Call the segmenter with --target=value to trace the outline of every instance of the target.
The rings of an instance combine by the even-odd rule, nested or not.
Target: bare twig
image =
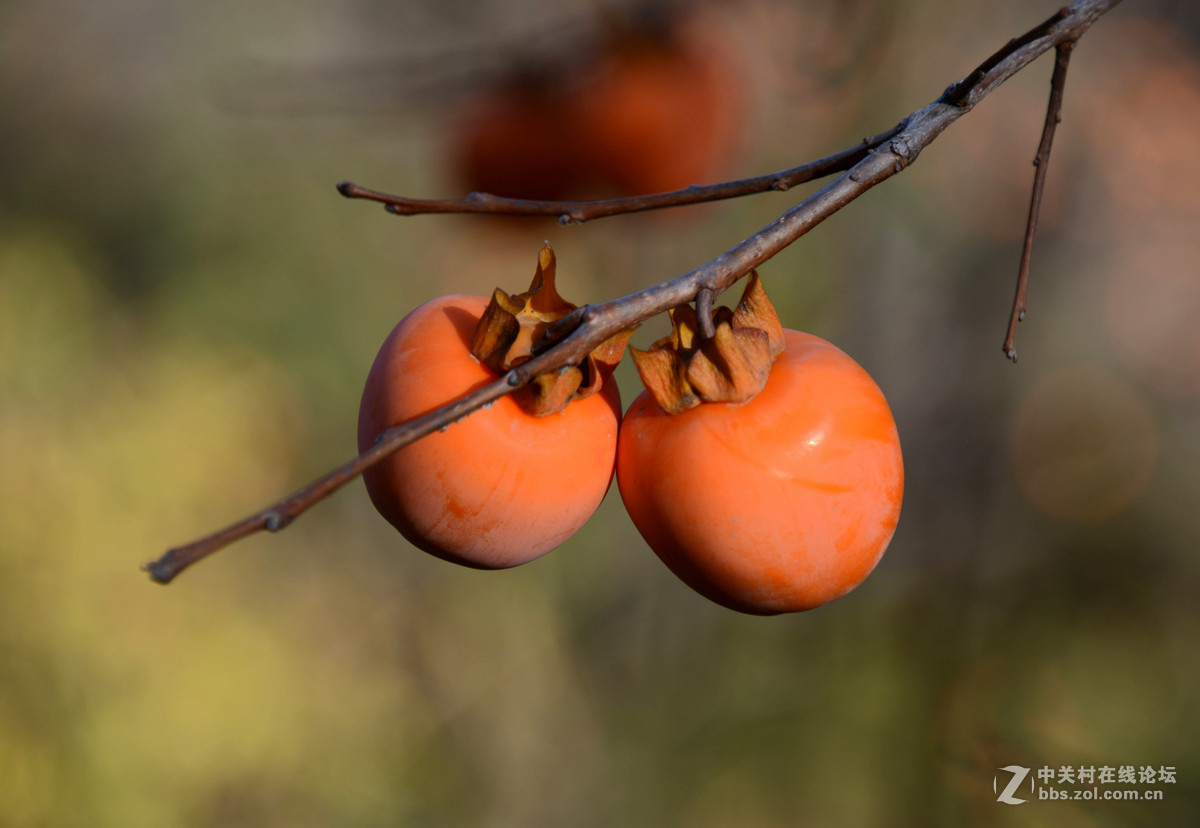
[[[1064,42],[1076,42],[1097,18],[1118,4],[1121,0],[1077,0],[1070,8],[1032,30],[1038,35],[1017,38],[971,74],[972,84],[956,84],[953,99],[944,96],[905,119],[885,144],[870,149],[848,170],[758,232],[694,270],[616,300],[578,309],[550,330],[555,343],[489,385],[435,411],[387,430],[370,450],[293,495],[245,519],[194,542],[168,551],[162,558],[144,566],[154,580],[166,584],[188,566],[236,540],[261,530],[275,531],[391,453],[439,429],[445,428],[494,400],[529,382],[534,376],[582,361],[594,348],[613,335],[658,314],[695,299],[701,291],[720,292],[768,260],[863,193],[909,166],[923,149],[999,84],[1021,70],[1038,56]]]
[[[955,105],[961,105],[966,102],[970,94],[989,74],[1018,49],[1048,35],[1055,26],[1073,13],[1075,6],[1060,8],[1053,16],[1024,34],[1011,40],[982,63],[965,78],[949,87],[943,95],[942,100]]]
[[[1014,300],[1003,349],[1008,358],[1015,363],[1018,357],[1015,347],[1015,336],[1018,323],[1024,320],[1027,309],[1028,280],[1033,243],[1037,228],[1050,154],[1057,125],[1061,120],[1061,115],[1066,77],[1069,62],[1076,40],[1066,40],[1056,46],[1056,59],[1051,81],[1051,89],[1045,122],[1037,153],[1034,160],[1035,175]]]
[[[143,567],[155,582],[166,584],[190,565],[236,541],[262,530],[276,532],[288,526],[296,517],[358,476],[365,470],[400,448],[437,430],[442,429],[524,384],[533,375],[517,377],[514,371],[496,381],[434,412],[398,425],[382,433],[372,448],[284,499],[261,511],[195,542],[168,550],[163,556]]]
[[[369,200],[383,203],[387,211],[397,215],[413,215],[439,213],[467,213],[535,217],[556,217],[561,225],[575,225],[599,218],[716,201],[771,191],[782,191],[850,168],[868,153],[896,135],[904,127],[901,123],[887,131],[831,155],[794,168],[736,181],[687,188],[670,192],[631,197],[584,201],[545,201],[510,198],[486,193],[475,192],[462,199],[419,199],[390,195],[346,181],[337,184],[338,191],[347,198]]]

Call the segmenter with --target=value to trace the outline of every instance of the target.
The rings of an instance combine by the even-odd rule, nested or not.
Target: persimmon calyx
[[[756,271],[751,271],[742,297],[736,308],[719,307],[712,312],[714,335],[702,339],[696,311],[688,304],[670,310],[672,334],[655,342],[646,351],[630,348],[635,365],[646,388],[665,412],[675,414],[707,402],[744,403],[756,396],[766,384],[772,363],[785,350],[783,328],[776,311],[767,296]]]
[[[497,287],[475,329],[471,349],[472,355],[496,374],[502,374],[531,359],[541,338],[552,325],[575,310],[577,306],[565,300],[558,294],[555,282],[556,260],[552,247],[548,243],[539,251],[537,269],[527,292],[512,295]],[[513,399],[530,415],[542,417],[561,412],[572,400],[584,398],[599,391],[620,361],[633,329],[616,334],[595,348],[584,361],[536,376],[526,385],[513,392]]]

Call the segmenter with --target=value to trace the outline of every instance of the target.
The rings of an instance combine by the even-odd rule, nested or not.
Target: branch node
[[[899,172],[910,164],[914,159],[916,155],[907,140],[903,137],[898,137],[890,142],[889,147],[892,153],[897,157],[896,168],[896,172]]]

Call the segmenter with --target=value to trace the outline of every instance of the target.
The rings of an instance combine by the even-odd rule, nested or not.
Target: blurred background
[[[335,193],[341,179],[408,196],[459,196],[478,184],[591,196],[766,173],[822,156],[890,127],[1058,6],[1041,0],[988,3],[780,0],[685,4],[665,11],[617,1],[564,4],[545,0],[201,3],[8,0],[0,5],[0,593],[0,826],[412,826],[1183,825],[1200,820],[1200,509],[1200,11],[1187,0],[1127,3],[1099,22],[1074,52],[1015,367],[1001,356],[1051,65],[1044,57],[953,126],[905,173],[851,205],[761,270],[786,324],[832,339],[872,372],[893,406],[907,460],[906,504],[894,542],[873,576],[851,595],[808,614],[746,617],[707,603],[674,579],[635,534],[614,490],[589,525],[560,550],[515,571],[470,572],[414,551],[373,510],[357,482],[278,535],[249,538],[159,588],[137,566],[273,501],[354,455],[358,395],[376,349],[401,315],[434,295],[526,286],[543,239],[556,246],[562,292],[578,303],[609,299],[692,269],[768,223],[812,188],[660,214],[613,218],[580,227],[450,216],[398,218]],[[996,802],[1004,765],[1175,767],[1161,802]],[[639,391],[629,364],[618,370],[626,403]],[[666,330],[660,320],[638,332],[643,346]],[[519,148],[542,142],[534,163]]]

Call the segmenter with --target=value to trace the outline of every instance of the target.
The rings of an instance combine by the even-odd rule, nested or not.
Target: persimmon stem
[[[1078,0],[1072,5],[996,53],[970,75],[937,100],[907,117],[877,145],[869,147],[846,171],[762,229],[710,261],[686,273],[618,299],[577,309],[546,333],[551,345],[490,384],[430,413],[387,429],[370,450],[274,505],[196,541],[173,549],[143,568],[159,583],[168,583],[187,567],[233,542],[261,530],[279,531],[303,512],[403,446],[450,425],[530,381],[536,375],[580,362],[606,339],[660,313],[696,299],[702,291],[716,295],[791,244],[860,195],[910,166],[921,151],[987,94],[1045,52],[1065,42],[1075,43],[1092,24],[1121,0]],[[356,189],[353,197],[365,197]]]
[[[698,291],[695,299],[698,331],[701,341],[707,341],[712,339],[716,333],[712,314],[715,295],[712,289],[705,287]]]
[[[1005,355],[1016,364],[1018,357],[1015,344],[1016,326],[1025,319],[1027,308],[1028,283],[1033,243],[1037,229],[1050,155],[1057,125],[1061,122],[1061,115],[1068,65],[1076,40],[1066,40],[1056,45],[1056,59],[1051,81],[1051,90],[1042,134],[1034,161],[1035,171],[1031,199],[1019,268],[1015,295],[1003,348]]]

